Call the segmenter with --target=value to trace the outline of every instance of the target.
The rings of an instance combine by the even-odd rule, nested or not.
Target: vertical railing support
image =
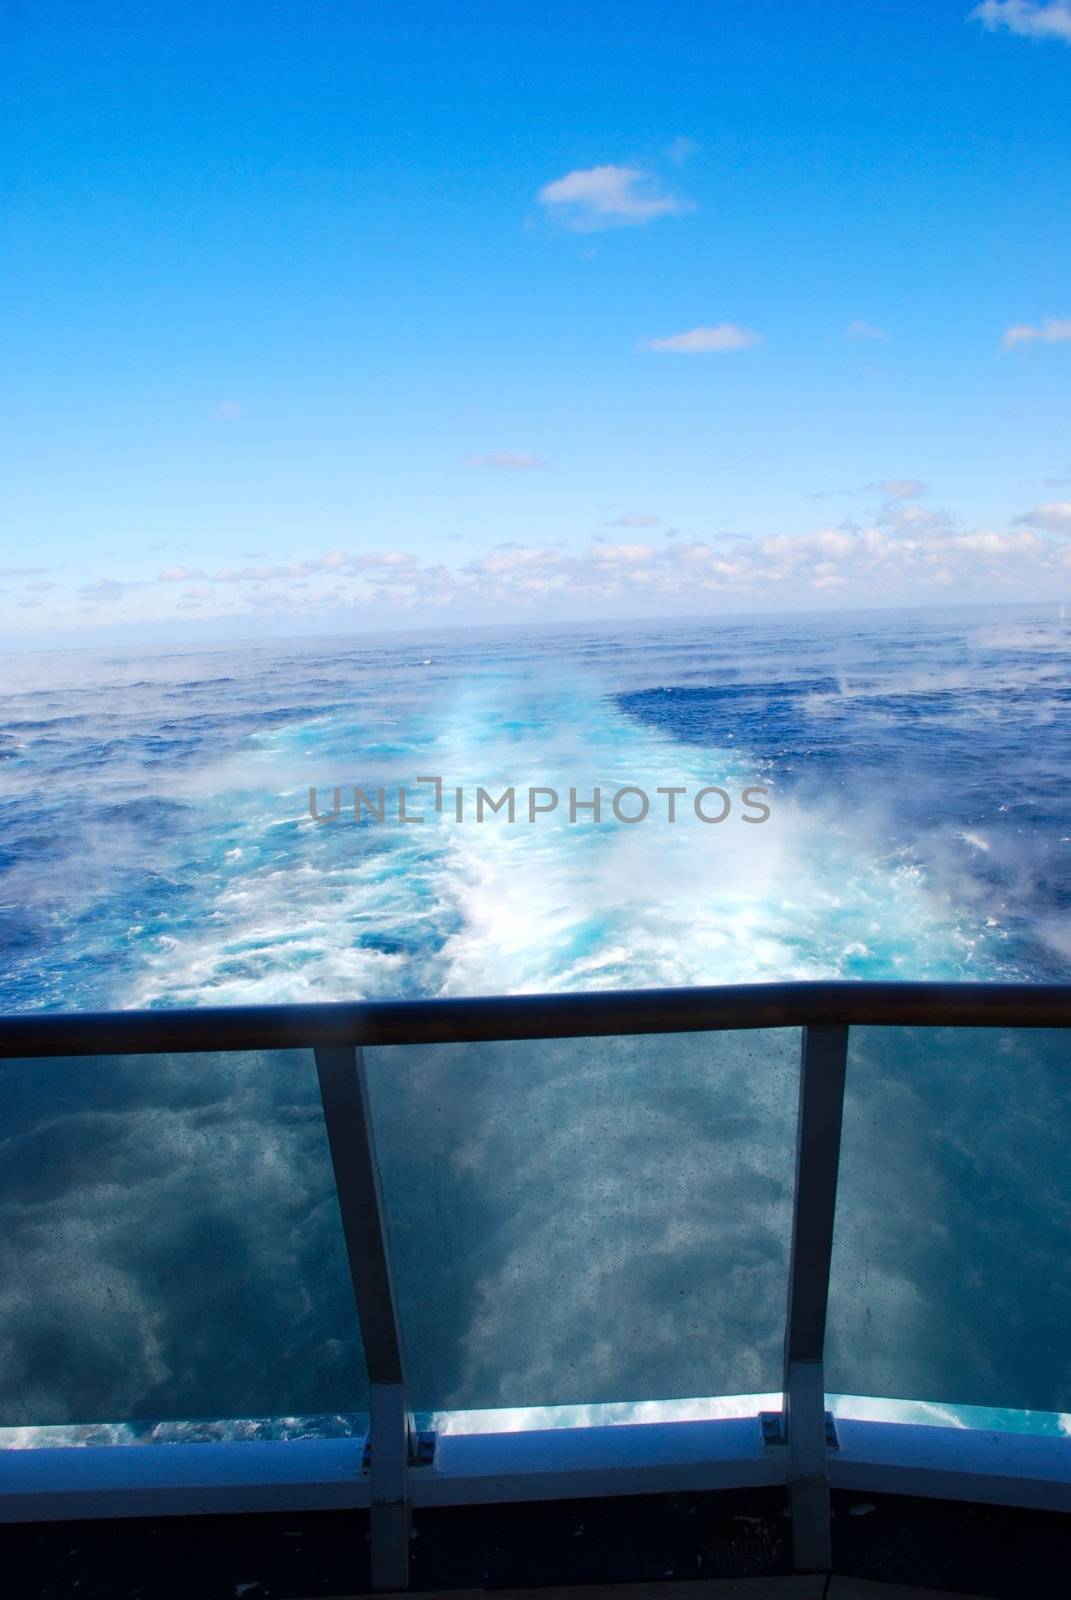
[[[352,1046],[316,1047],[315,1056],[345,1243],[370,1384],[371,1579],[374,1590],[404,1589],[409,1583],[409,1510],[408,1477],[411,1423],[407,1407],[401,1337],[391,1276],[383,1202],[371,1120],[366,1074],[361,1050]]]
[[[804,1027],[802,1036],[794,1202],[785,1346],[783,1431],[788,1447],[788,1489],[792,1528],[794,1565],[798,1571],[828,1571],[831,1566],[831,1537],[825,1401],[824,1349],[842,1123],[848,1035],[848,1026],[823,1024]]]

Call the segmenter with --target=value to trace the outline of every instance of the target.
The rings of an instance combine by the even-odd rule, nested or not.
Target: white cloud
[[[646,544],[617,543],[596,545],[591,553],[591,557],[596,563],[627,566],[652,560],[656,554],[653,547]]]
[[[752,330],[729,323],[700,327],[665,337],[651,339],[640,347],[653,351],[688,354],[719,352],[749,348],[762,342],[762,336]]]
[[[1071,340],[1071,318],[1058,319],[1046,318],[1041,325],[1018,324],[1008,328],[1002,338],[1002,347],[1008,349],[1026,343],[1037,341],[1056,342]]]
[[[873,340],[882,341],[887,339],[888,335],[885,329],[861,319],[854,319],[848,325],[846,331],[847,337],[853,340]]]
[[[560,553],[549,547],[525,546],[511,543],[500,546],[476,564],[475,570],[491,575],[508,574],[541,566],[555,565],[561,560]]]
[[[939,596],[953,580],[967,593],[976,585],[1041,586],[1065,570],[1060,548],[1031,531],[958,530],[950,518],[920,513],[906,534],[900,527],[873,526],[852,530],[824,526],[806,534],[781,534],[732,542],[680,541],[659,550],[644,544],[596,544],[575,555],[560,547],[504,546],[456,577],[459,597],[490,606],[505,606],[551,591],[576,602],[628,601],[631,605],[676,603],[686,608],[718,595],[737,595],[758,601],[779,589],[798,595],[852,594],[868,600],[888,600],[890,594],[915,596],[928,590]]]
[[[102,578],[86,584],[79,588],[78,595],[86,600],[115,600],[122,597],[129,585],[117,580]]]
[[[516,453],[500,450],[489,453],[474,455],[465,458],[465,465],[480,468],[496,468],[512,472],[549,469],[549,462],[541,458],[525,453]]]
[[[916,498],[928,492],[928,485],[921,480],[913,479],[886,479],[877,484],[866,485],[870,488],[879,488],[888,501],[897,502]]]
[[[1071,0],[999,0],[983,0],[969,13],[968,20],[979,21],[989,32],[1004,28],[1017,35],[1037,39],[1057,39],[1071,44]]]
[[[1035,534],[1028,532],[1013,534],[980,530],[956,535],[950,543],[958,550],[982,553],[999,557],[1018,554],[1022,555],[1035,553],[1042,547]]]
[[[412,553],[398,550],[389,550],[356,556],[350,559],[354,570],[363,571],[379,569],[396,569],[416,565],[417,559]]]
[[[615,519],[608,525],[618,527],[641,528],[652,528],[660,525],[661,519],[657,516],[650,514],[626,514]]]
[[[1043,529],[1051,533],[1071,535],[1071,501],[1063,501],[1043,503],[1025,512],[1014,519],[1014,524]]]
[[[230,420],[237,419],[240,415],[240,406],[235,400],[223,400],[218,409],[218,415],[221,419]]]
[[[48,595],[51,623],[153,622],[190,616],[217,621],[269,614],[281,618],[390,613],[432,620],[436,615],[466,619],[523,617],[543,605],[582,616],[610,610],[635,615],[684,614],[725,604],[752,607],[850,599],[866,606],[938,599],[952,586],[965,598],[1071,596],[1071,500],[1047,501],[1025,511],[1004,529],[964,525],[945,510],[925,508],[911,497],[926,490],[919,480],[889,479],[869,487],[882,490],[882,499],[868,519],[755,536],[739,533],[647,543],[606,537],[573,547],[562,542],[503,543],[451,566],[404,548],[354,551],[338,548],[283,562],[218,568],[209,578],[197,567],[166,568],[154,582],[103,579]],[[640,530],[658,519],[634,512],[617,518],[617,528]],[[6,601],[15,622],[18,598]]]
[[[656,179],[636,168],[607,164],[588,169],[575,170],[541,188],[536,197],[549,215],[575,231],[585,232],[625,225],[641,225],[662,216],[678,215],[695,208],[693,202],[663,191]]]

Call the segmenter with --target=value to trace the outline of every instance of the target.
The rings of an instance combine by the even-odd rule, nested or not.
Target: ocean
[[[1071,628],[1056,605],[545,626],[171,648],[7,654],[0,661],[0,1012],[586,990],[807,978],[1067,981],[1071,973]],[[414,1402],[424,1412],[487,1413],[513,1420],[707,1413],[779,1387],[798,1034],[754,1034],[370,1050],[369,1067]],[[310,1053],[296,1052],[7,1064],[0,1076],[0,1421],[17,1443],[63,1427],[83,1438],[238,1426],[331,1432],[361,1410],[366,1393]],[[831,1307],[830,1387],[912,1415],[1058,1429],[1071,1411],[1070,1292],[1061,1282],[1071,1194],[1065,1173],[1071,1108],[1066,1044],[1055,1034],[885,1030],[853,1038]]]

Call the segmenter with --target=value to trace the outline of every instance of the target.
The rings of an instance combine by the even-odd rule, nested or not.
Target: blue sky
[[[662,0],[657,4],[346,4],[312,0],[157,7],[101,1],[7,8],[4,476],[0,624],[10,644],[216,637],[390,627],[1071,596],[1071,0],[867,0]]]

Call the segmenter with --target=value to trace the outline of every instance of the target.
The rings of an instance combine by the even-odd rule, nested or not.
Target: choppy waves
[[[98,653],[8,661],[0,783],[0,1008],[65,1009],[558,990],[812,977],[1066,977],[1069,870],[1067,633],[1054,611],[825,619],[307,644],[132,656]],[[794,1040],[756,1037],[707,1049],[675,1041],[374,1054],[371,1065],[403,1307],[421,1407],[563,1418],[636,1401],[726,1407],[701,1397],[775,1386],[787,1238]],[[311,1063],[301,1052],[260,1059],[185,1058],[6,1069],[0,1077],[0,1422],[148,1438],[195,1417],[314,1417],[345,1432],[364,1388]],[[875,1305],[906,1351],[900,1372],[941,1407],[985,1395],[994,1374],[942,1251],[951,1222],[1009,1278],[988,1288],[998,1314],[1032,1284],[1035,1308],[1051,1290],[1065,1203],[1055,1187],[1021,1257],[1018,1221],[969,1197],[997,1171],[1015,1189],[994,1125],[1014,1127],[1017,1160],[1042,1167],[1068,1108],[1049,1047],[1022,1065],[1012,1055],[944,1090],[940,1058],[887,1058],[857,1109],[864,1150],[859,1209],[883,1239],[847,1230],[841,1282],[868,1282],[868,1297],[842,1302],[841,1347],[859,1346]],[[570,820],[564,808],[535,822],[463,821],[425,806],[423,825],[312,820],[309,787],[411,785],[424,773],[461,788],[679,786],[768,787],[772,816],[762,825]],[[1007,1372],[1027,1371],[1035,1332],[1017,1313],[998,1339]],[[962,1327],[962,1377],[939,1366],[935,1328]],[[931,1219],[920,1236],[899,1222],[912,1186]],[[988,1132],[973,1140],[961,1103]],[[906,1151],[928,1166],[912,1183]]]

